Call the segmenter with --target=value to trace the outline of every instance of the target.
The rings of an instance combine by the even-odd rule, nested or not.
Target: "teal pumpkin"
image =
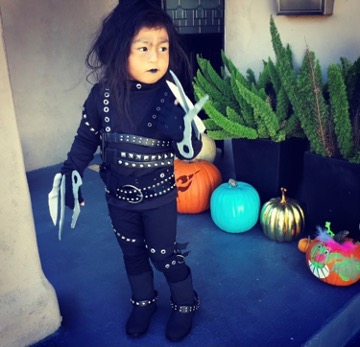
[[[210,203],[210,211],[213,222],[222,230],[231,233],[241,233],[249,230],[258,222],[260,207],[260,201],[259,194],[253,186],[247,183],[230,179],[227,183],[223,183],[214,190],[211,196]]]

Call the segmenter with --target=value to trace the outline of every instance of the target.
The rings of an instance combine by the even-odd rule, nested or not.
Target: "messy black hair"
[[[117,108],[121,115],[123,120],[131,121],[129,117],[128,106],[129,85],[130,77],[128,71],[128,60],[132,39],[143,28],[162,28],[166,29],[169,39],[169,68],[175,72],[178,76],[182,76],[187,84],[191,79],[191,67],[185,51],[182,46],[180,37],[173,23],[171,18],[161,7],[150,0],[121,0],[119,4],[114,9],[104,20],[95,40],[86,57],[86,66],[91,69],[89,76],[93,76],[97,82],[100,82],[110,88],[115,100]]]

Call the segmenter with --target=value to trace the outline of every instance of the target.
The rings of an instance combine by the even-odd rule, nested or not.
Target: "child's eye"
[[[148,50],[147,47],[141,47],[137,49],[141,52],[146,52]]]
[[[161,47],[160,50],[162,52],[166,52],[168,49],[168,47]]]

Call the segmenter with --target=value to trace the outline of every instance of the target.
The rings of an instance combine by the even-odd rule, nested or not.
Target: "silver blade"
[[[185,158],[190,159],[194,157],[194,152],[191,140],[192,128],[194,128],[195,134],[197,138],[201,138],[199,132],[196,126],[193,122],[194,117],[198,114],[210,96],[206,95],[195,104],[193,108],[191,104],[189,104],[185,93],[181,83],[175,74],[171,69],[170,72],[179,91],[180,97],[179,101],[181,105],[184,109],[186,113],[184,117],[184,128],[183,137],[182,141],[176,144],[179,151],[181,155]]]
[[[52,221],[54,225],[56,225],[58,216],[58,202],[59,192],[62,174],[58,173],[54,176],[52,189],[49,193],[48,196],[48,200],[49,210]]]
[[[193,150],[191,138],[192,128],[192,122],[194,118],[197,114],[202,108],[210,96],[206,95],[196,103],[192,109],[184,116],[184,128],[183,137],[182,141],[176,144],[179,151],[182,156],[188,159],[189,159],[193,158],[194,154],[194,150]]]
[[[170,70],[170,74],[171,74],[177,87],[178,87],[180,94],[181,100],[179,100],[179,101],[186,112],[189,112],[190,108],[191,108],[187,100],[186,95],[183,88],[181,83],[175,74],[172,70]]]
[[[71,228],[75,228],[76,223],[80,213],[79,193],[79,189],[82,184],[82,179],[78,171],[73,171],[72,174],[72,186],[74,198],[74,206],[73,213],[72,217]]]
[[[61,240],[62,230],[64,221],[65,211],[65,192],[66,188],[65,184],[66,180],[66,176],[64,174],[62,177],[60,188],[60,218],[59,223],[58,236],[59,240]]]

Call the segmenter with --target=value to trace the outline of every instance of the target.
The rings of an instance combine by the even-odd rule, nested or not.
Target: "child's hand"
[[[176,142],[180,142],[183,138],[184,126],[184,120],[183,120],[185,113],[183,109],[179,106],[177,100],[173,103],[166,103],[161,109],[159,113],[158,120],[158,130],[169,137]]]
[[[67,175],[65,183],[65,205],[71,209],[73,210],[75,205],[75,200],[73,192],[73,188],[72,184],[71,175]],[[85,203],[83,197],[82,198],[81,188],[79,188],[78,194],[79,202],[81,206],[85,206]]]

